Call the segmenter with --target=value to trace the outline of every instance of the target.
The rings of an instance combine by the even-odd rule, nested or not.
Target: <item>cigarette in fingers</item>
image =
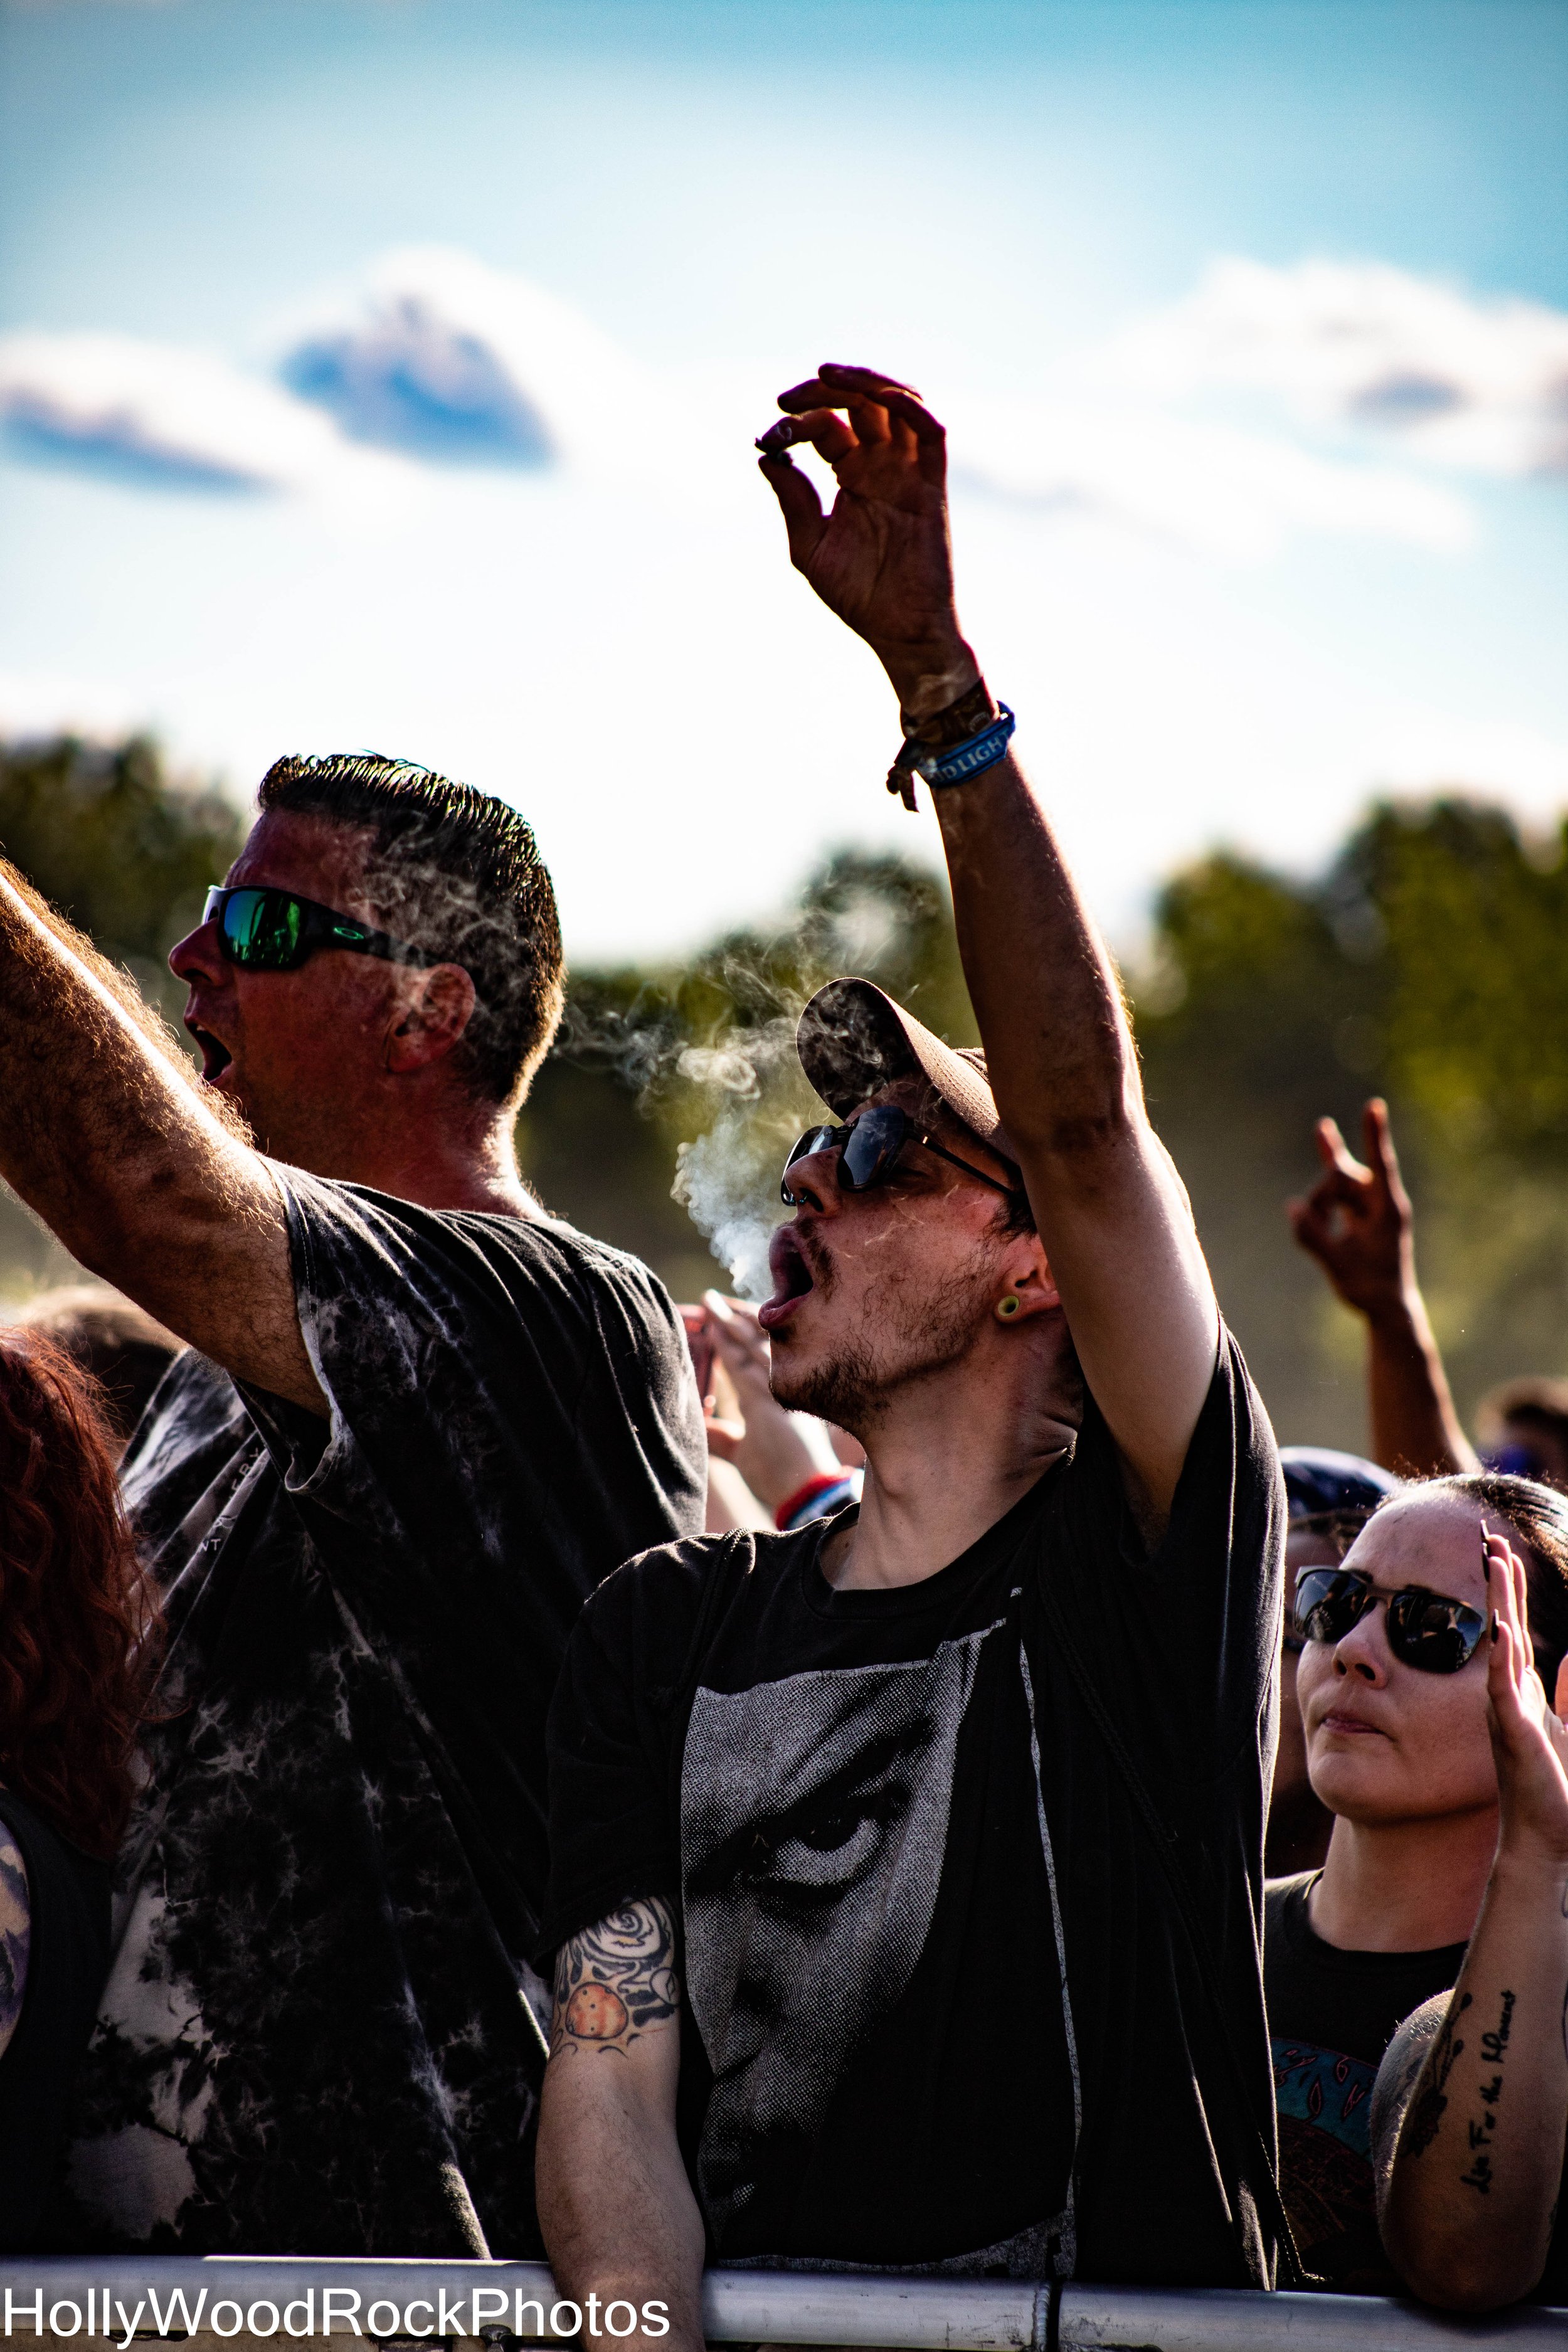
[[[809,432],[802,420],[787,415],[778,419],[757,438],[754,446],[766,457],[782,457],[792,446],[809,439]]]

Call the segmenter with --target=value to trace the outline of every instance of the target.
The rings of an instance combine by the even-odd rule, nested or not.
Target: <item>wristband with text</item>
[[[935,790],[962,783],[1000,761],[1016,730],[1016,716],[1005,704],[996,704],[984,724],[963,740],[937,748],[929,748],[915,732],[908,732],[906,741],[887,777],[887,791],[900,796],[912,812],[916,807],[913,780],[919,774]],[[978,691],[990,699],[983,687]]]

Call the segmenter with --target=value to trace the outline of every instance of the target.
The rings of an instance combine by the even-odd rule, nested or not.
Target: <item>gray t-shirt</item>
[[[523,2255],[538,2248],[531,2170],[544,1991],[526,1963],[538,1934],[546,1870],[544,1717],[568,1633],[584,1597],[628,1554],[701,1528],[706,1466],[700,1406],[680,1324],[661,1285],[639,1262],[556,1223],[426,1210],[286,1170],[285,1181],[300,1318],[331,1421],[236,1384],[194,1352],[175,1360],[125,1462],[126,1493],[167,1607],[168,1653],[147,1746],[151,1769],[118,1868],[115,1954],[47,2243],[331,2255]]]

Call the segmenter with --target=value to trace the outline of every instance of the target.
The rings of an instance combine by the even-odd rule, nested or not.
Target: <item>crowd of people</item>
[[[598,2345],[616,2307],[696,2352],[704,2263],[1414,2294],[1462,2310],[1568,2294],[1568,2221],[1559,2223],[1568,2046],[1568,1387],[1518,1381],[1489,1403],[1479,1457],[1460,1426],[1415,1279],[1411,1215],[1383,1105],[1367,1106],[1364,1165],[1324,1121],[1320,1182],[1289,1220],[1367,1331],[1370,1457],[1300,1445],[1282,1454],[1217,1305],[1181,1179],[1150,1123],[1116,975],[956,616],[941,427],[914,392],[873,371],[833,366],[787,393],[759,446],[797,570],[884,665],[902,721],[889,790],[931,788],[983,1050],[953,1050],[867,980],[836,979],[803,1008],[797,1052],[826,1116],[787,1155],[768,1301],[677,1307],[645,1266],[551,1216],[519,1177],[512,1130],[562,1010],[561,938],[549,877],[514,810],[424,770],[367,754],[278,762],[241,856],[175,953],[200,1078],[118,973],[10,868],[0,869],[0,1172],[98,1283],[35,1301],[0,1332],[0,2244],[14,2250],[547,2257]],[[789,453],[802,443],[838,478],[830,512]]]

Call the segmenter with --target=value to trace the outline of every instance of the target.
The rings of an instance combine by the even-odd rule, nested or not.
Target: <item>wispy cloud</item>
[[[1230,563],[1263,561],[1300,533],[1383,537],[1441,550],[1461,546],[1471,534],[1468,509],[1448,491],[1393,467],[1332,461],[1302,449],[1288,439],[1231,425],[1195,422],[1151,407],[1109,403],[1098,404],[962,403],[951,421],[955,487],[973,488],[1041,512],[1108,523]]]
[[[949,414],[957,483],[1046,520],[1079,519],[1231,562],[1263,561],[1300,533],[1382,537],[1439,550],[1463,545],[1472,526],[1458,478],[1568,469],[1568,316],[1521,300],[1482,300],[1383,265],[1307,262],[1287,270],[1234,258],[1215,263],[1190,297],[1060,364],[1031,400],[954,402]],[[730,489],[734,455],[759,421],[751,385],[721,370],[700,386],[642,368],[573,307],[523,278],[449,247],[398,249],[281,337],[274,380],[200,352],[104,335],[0,337],[0,414],[13,450],[166,489],[334,491],[345,483],[426,480],[452,465],[500,467],[616,483],[642,468],[640,419],[673,408],[692,422],[680,468],[682,495]]]
[[[1511,298],[1486,298],[1380,263],[1310,260],[1284,269],[1233,257],[1213,263],[1190,298],[1134,325],[1097,357],[1100,372],[1161,402],[1210,388],[1237,388],[1277,395],[1304,424],[1364,430],[1395,439],[1408,455],[1428,464],[1486,475],[1568,472],[1568,315],[1542,304]]]
[[[319,317],[293,341],[280,366],[283,379],[300,396],[328,410],[351,437],[437,462],[473,462],[541,467],[594,455],[605,447],[606,425],[634,394],[635,370],[625,353],[572,307],[513,273],[493,269],[464,251],[426,246],[389,253],[374,269],[365,287]]]
[[[19,333],[0,337],[0,419],[12,447],[26,455],[153,488],[236,493],[300,488],[320,480],[337,465],[342,439],[319,414],[278,388],[205,352],[115,335]]]

